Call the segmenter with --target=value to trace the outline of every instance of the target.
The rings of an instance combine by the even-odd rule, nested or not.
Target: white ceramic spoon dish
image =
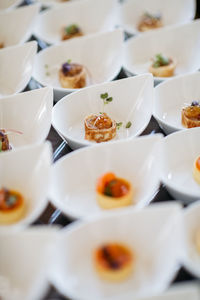
[[[80,29],[84,36],[86,35],[93,34],[106,31],[113,30],[117,22],[116,18],[117,14],[117,0],[85,0],[83,1],[73,1],[59,7],[59,8],[43,11],[38,17],[36,25],[34,31],[35,36],[45,42],[49,44],[57,44],[62,42],[62,33],[65,28],[73,24],[77,25]]]
[[[198,19],[187,24],[167,27],[162,29],[158,29],[155,31],[147,32],[139,36],[129,39],[125,44],[124,64],[123,64],[125,71],[128,76],[135,74],[135,75],[145,73],[149,71],[149,68],[152,63],[152,59],[155,55],[162,54],[176,62],[176,67],[174,72],[174,76],[197,71],[200,67],[200,58],[199,54],[200,40],[200,21]],[[155,83],[161,82],[174,77],[154,77]]]
[[[30,79],[32,74],[35,55],[37,51],[37,41],[32,41],[21,45],[19,45],[5,48],[0,50],[0,67],[1,65],[0,72],[0,98],[4,96],[15,94],[21,92],[25,88],[28,83]]]
[[[89,145],[93,145],[97,142],[86,140],[85,138],[84,119],[91,114],[97,114],[100,112],[105,112],[110,118],[118,123],[122,123],[120,128],[116,130],[116,136],[111,140],[120,140],[134,137],[140,134],[146,127],[150,121],[152,109],[153,91],[153,77],[149,74],[144,74],[144,75],[123,79],[93,86],[71,94],[65,97],[55,105],[53,109],[52,124],[57,131],[69,144],[72,149],[74,149]],[[105,105],[101,97],[103,93],[108,93],[109,97],[113,98],[112,102]],[[126,128],[128,122],[132,126]]]
[[[174,4],[174,0],[162,1],[164,0],[126,0],[122,5],[120,12],[121,12],[121,23],[122,27],[130,34],[135,34],[142,33],[138,30],[138,26],[142,17],[144,13],[149,13],[153,15],[160,15],[163,25],[163,27],[173,25],[186,23],[190,21],[195,17],[196,5],[195,0],[176,0],[176,10]]]
[[[52,171],[52,182],[49,196],[53,204],[70,217],[75,218],[84,218],[90,215],[108,212],[108,210],[102,208],[98,205],[96,188],[98,179],[108,172],[113,172],[118,177],[128,180],[132,186],[133,192],[132,203],[128,206],[122,207],[117,209],[122,209],[141,208],[149,204],[157,192],[159,187],[160,168],[159,161],[156,160],[159,153],[159,143],[161,139],[161,135],[145,136],[130,140],[114,142],[85,148],[68,155],[54,164]]]
[[[49,47],[37,54],[33,74],[34,79],[44,86],[50,86],[54,88],[55,98],[57,100],[69,93],[78,89],[70,89],[62,88],[59,79],[59,70],[63,64],[67,62],[69,59],[74,63],[82,64],[87,70],[86,86],[99,83],[110,81],[118,75],[122,65],[122,51],[123,35],[121,30],[115,30],[115,31],[82,37],[63,42],[64,43],[58,45]]]
[[[199,83],[200,79],[200,72],[196,72],[190,74],[178,76],[178,77],[167,81],[160,84],[155,88],[155,93],[153,113],[154,116],[165,133],[168,134],[179,130],[186,129],[182,124],[181,117],[181,113],[183,108],[189,105],[194,101],[200,101],[200,87]]]
[[[89,218],[83,222],[76,222],[66,228],[61,234],[55,245],[55,250],[52,256],[52,260],[54,264],[52,271],[51,281],[62,294],[72,299],[90,300],[94,299],[99,300],[134,299],[140,296],[149,296],[163,291],[167,287],[177,271],[177,262],[179,254],[179,247],[180,241],[176,230],[179,226],[180,216],[180,206],[175,203],[166,203],[150,206],[142,210],[135,212],[131,210],[125,213],[108,214],[103,216]],[[97,248],[111,242],[116,242],[124,244],[128,246],[134,254],[134,266],[133,271],[128,278],[118,282],[110,282],[100,278],[94,266],[94,252]]]

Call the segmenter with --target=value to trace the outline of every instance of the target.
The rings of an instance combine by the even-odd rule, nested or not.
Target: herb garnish
[[[154,58],[153,59],[153,67],[156,68],[163,66],[169,65],[170,61],[169,59],[161,54],[156,54]]]
[[[8,206],[12,206],[16,204],[17,198],[17,196],[13,195],[9,195],[7,199],[6,198],[6,203]]]
[[[130,121],[128,121],[125,127],[128,129],[129,128],[133,125],[132,124]]]
[[[68,26],[65,28],[66,33],[70,35],[75,34],[79,32],[80,32],[80,31],[79,27],[75,24],[72,24]]]
[[[123,123],[122,122],[118,122],[117,124],[116,122],[116,126],[118,130],[119,130]]]
[[[109,104],[107,103],[112,102],[113,98],[108,96],[108,93],[103,93],[105,94],[101,94],[100,96],[103,100],[104,104]]]

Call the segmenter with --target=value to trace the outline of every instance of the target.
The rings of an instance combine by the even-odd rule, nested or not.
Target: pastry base
[[[113,270],[105,268],[96,262],[95,263],[95,267],[98,273],[101,278],[107,281],[116,282],[118,282],[123,281],[129,277],[133,270],[133,266],[132,262],[127,263],[127,264],[120,269],[118,270]]]
[[[159,77],[169,77],[174,75],[174,71],[176,66],[176,64],[174,61],[172,62],[168,65],[167,66],[163,66],[156,68],[151,65],[149,68],[149,72],[150,72],[154,75],[152,76]]]
[[[185,109],[182,109],[182,125],[187,128],[200,127],[200,120],[196,120],[191,118],[188,118],[185,114]]]
[[[73,76],[65,76],[62,71],[63,70],[59,70],[59,79],[60,83],[63,88],[69,88],[71,89],[82,88],[86,86],[86,71],[84,67],[80,73]]]
[[[22,219],[25,214],[25,205],[23,201],[23,204],[20,206],[10,210],[6,211],[0,211],[0,225],[5,225],[15,223],[21,219]]]
[[[62,40],[68,40],[69,39],[79,37],[84,35],[80,32],[73,34],[67,34],[63,33],[62,36]]]

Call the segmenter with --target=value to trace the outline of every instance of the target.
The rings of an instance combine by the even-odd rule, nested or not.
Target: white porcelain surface
[[[168,136],[162,140],[163,145],[162,154],[162,160],[163,166],[161,172],[161,178],[166,187],[175,199],[182,200],[188,203],[195,200],[200,199],[200,185],[194,180],[193,175],[193,164],[195,160],[200,154],[200,128],[191,128],[193,129],[180,131],[172,134]]]
[[[187,270],[195,276],[199,278],[200,278],[200,254],[197,250],[195,243],[195,236],[197,232],[197,230],[200,230],[200,201],[197,201],[186,209],[185,208],[184,219],[184,240],[183,263]]]
[[[5,129],[8,133],[9,142],[12,146],[13,150],[21,146],[34,144],[35,143],[40,143],[45,140],[47,136],[50,129],[51,123],[51,116],[53,104],[53,90],[50,88],[43,88],[35,90],[22,93],[16,95],[3,98],[0,101],[0,129]],[[20,133],[15,133],[16,130]]]
[[[14,10],[2,12],[0,12],[0,43],[4,43],[4,47],[11,46],[24,43],[25,41],[29,39],[32,33],[36,17],[39,11],[39,5],[28,5],[30,6],[26,6],[18,8]]]
[[[61,87],[58,77],[58,73],[63,63],[70,59],[74,62],[84,65],[87,69],[88,76],[87,81],[87,85],[90,85],[109,81],[118,75],[122,65],[122,57],[123,55],[122,50],[123,36],[121,30],[115,30],[115,31],[93,35],[87,37],[83,37],[66,41],[61,44],[54,46],[52,46],[40,52],[36,57],[33,76],[35,80],[44,86],[50,86],[54,88],[56,99],[60,98],[70,92],[77,90],[78,89],[66,89]],[[45,67],[46,64],[48,67],[48,71]]]
[[[200,40],[200,20],[198,19],[187,24],[181,25],[172,26],[145,33],[136,37],[129,39],[125,44],[124,67],[126,71],[127,75],[134,74],[139,74],[147,72],[151,63],[151,59],[157,54],[161,53],[177,61],[177,65],[175,71],[174,76],[170,77],[153,77],[156,83],[172,78],[178,75],[196,71],[200,68],[200,58],[199,54]]]
[[[43,7],[47,8],[50,7],[58,7],[68,4],[72,3],[73,2],[78,0],[34,0],[37,2],[41,3]],[[79,0],[81,1],[83,0]]]
[[[127,299],[135,299],[136,296],[147,296],[163,291],[167,286],[175,273],[179,251],[179,238],[176,230],[179,226],[180,208],[177,204],[168,203],[161,205],[154,205],[138,212],[128,211],[124,213],[110,214],[96,218],[92,218],[88,219],[84,222],[79,222],[67,227],[63,232],[58,240],[55,244],[54,261],[54,267],[52,271],[52,282],[61,293],[73,299],[89,300],[120,299],[124,299],[127,295]],[[105,243],[115,241],[124,243],[130,247],[135,254],[135,261],[134,270],[128,279],[123,282],[111,283],[101,280],[95,270],[93,262],[93,253],[95,249]]]
[[[116,142],[85,148],[68,155],[53,165],[52,174],[52,181],[50,193],[50,199],[54,205],[67,215],[73,218],[84,218],[88,216],[108,211],[99,207],[96,198],[96,185],[98,178],[107,172],[114,172],[116,176],[121,177],[129,181],[132,185],[134,194],[133,199],[133,205],[119,209],[141,208],[148,205],[158,191],[160,166],[157,159],[159,151],[159,143],[162,135],[156,135],[152,136],[147,136],[125,141]]]
[[[69,25],[74,24],[78,25],[82,31],[84,35],[92,34],[100,32],[112,30],[116,24],[117,4],[117,0],[85,0],[83,1],[73,1],[61,6],[58,8],[45,11],[40,14],[37,21],[34,32],[37,37],[47,43],[52,44],[58,43],[62,41],[62,29]]]
[[[163,27],[177,24],[183,24],[188,22],[194,18],[195,14],[196,4],[195,0],[176,0],[176,5],[173,0],[164,1],[162,0],[128,0],[124,2],[121,8],[121,24],[126,31],[132,34],[136,34],[140,33],[137,28],[141,18],[143,14],[147,12],[153,14],[160,14],[162,19]]]
[[[42,213],[46,207],[47,203],[47,194],[49,186],[49,181],[51,162],[51,149],[50,145],[47,141],[46,143],[40,145],[22,148],[15,151],[8,151],[1,153],[0,158],[0,188],[5,187],[9,189],[15,190],[21,193],[24,197],[26,205],[26,213],[24,217],[16,223],[11,225],[4,225],[0,226],[1,228],[10,227],[15,227],[24,226],[30,224],[36,220]]]
[[[35,55],[37,51],[37,41],[32,41],[22,45],[14,46],[5,48],[0,50],[0,67],[1,65],[0,72],[0,98],[6,96],[20,92],[25,88],[31,78],[33,67]]]
[[[13,9],[14,8],[21,4],[21,2],[24,0],[1,0],[0,3],[0,11]]]
[[[29,300],[42,299],[48,291],[48,283],[47,279],[49,267],[49,259],[50,257],[49,248],[55,238],[57,232],[57,228],[50,227],[38,226],[33,228],[28,229],[17,232],[10,231],[0,232],[0,242],[1,246],[0,257],[0,298],[5,299],[20,300],[24,299]]]
[[[112,140],[120,140],[134,137],[140,134],[146,127],[150,121],[152,109],[153,91],[153,80],[152,76],[148,74],[119,80],[108,83],[98,85],[81,90],[79,92],[70,94],[57,103],[53,108],[52,123],[54,127],[64,139],[66,139],[72,149],[95,144],[97,143],[85,140],[84,121],[85,117],[93,113],[106,112],[111,118],[117,122],[123,122],[122,127],[117,132],[117,136]],[[106,105],[104,105],[100,95],[106,92],[113,97],[113,101]],[[128,130],[125,126],[129,120],[132,124]]]
[[[175,131],[185,129],[181,122],[181,116],[182,108],[186,106],[191,104],[192,101],[200,101],[200,84],[199,86],[200,78],[200,72],[196,72],[186,75],[180,76],[171,80],[169,80],[158,85],[155,89],[154,108],[153,114],[160,126],[166,134],[171,133]]]
[[[200,298],[200,290],[198,282],[191,282],[187,281],[182,283],[174,284],[165,292],[160,295],[157,295],[152,297],[142,298],[138,298],[134,300],[190,300],[199,300]]]

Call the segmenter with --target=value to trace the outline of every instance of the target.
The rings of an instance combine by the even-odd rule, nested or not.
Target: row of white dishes
[[[172,300],[185,299],[198,300],[200,291],[196,288],[190,289],[185,288],[167,293],[162,296],[156,296],[167,288],[179,269],[183,264],[193,275],[200,277],[200,253],[196,241],[196,235],[199,234],[200,226],[199,220],[200,214],[200,205],[199,201],[183,210],[179,204],[172,202],[167,202],[160,204],[154,204],[142,210],[119,211],[115,213],[110,212],[103,215],[86,217],[83,221],[76,222],[61,230],[55,226],[39,226],[16,231],[8,230],[0,230],[0,242],[1,246],[0,257],[0,296],[4,299],[27,300],[42,299],[47,291],[49,283],[53,284],[60,293],[72,299],[87,300],[97,299],[101,300],[122,299],[135,299],[158,300],[167,299]],[[127,280],[115,283],[110,283],[99,278],[94,266],[94,251],[102,245],[114,241],[127,245],[134,254],[134,269]]]
[[[57,45],[48,47],[37,54],[37,43],[34,41],[20,45],[8,47],[0,50],[0,62],[1,66],[0,75],[0,97],[17,93],[22,91],[28,83],[32,75],[36,82],[43,86],[48,86],[53,87],[56,101],[67,94],[79,89],[62,88],[59,79],[59,71],[63,64],[70,60],[75,63],[83,65],[87,71],[86,87],[96,84],[110,81],[117,77],[122,67],[123,67],[127,76],[131,76],[145,73],[149,71],[152,56],[159,53],[163,53],[177,60],[177,64],[174,76],[170,77],[171,79],[180,75],[198,71],[200,67],[199,45],[200,37],[200,21],[196,20],[187,24],[169,27],[149,32],[139,36],[131,38],[127,41],[123,43],[123,32],[119,29],[112,31],[85,36],[63,42]],[[155,83],[169,80],[169,78],[154,77]]]

